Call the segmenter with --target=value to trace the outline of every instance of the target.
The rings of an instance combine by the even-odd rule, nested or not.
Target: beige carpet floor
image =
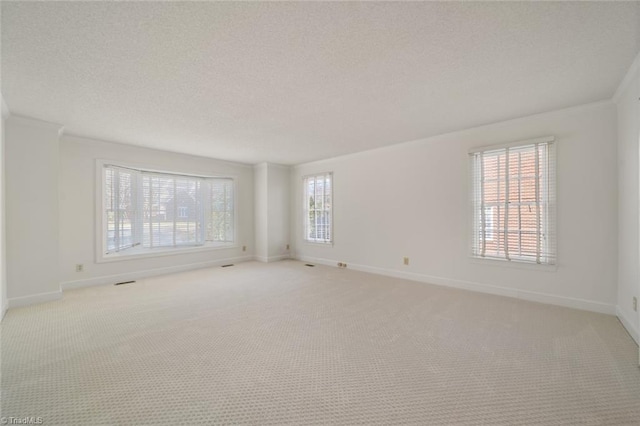
[[[615,425],[640,424],[640,371],[636,346],[615,317],[327,267],[306,268],[301,262],[286,261],[270,264],[250,262],[227,268],[213,268],[142,280],[130,285],[94,287],[65,292],[63,300],[9,311],[1,325],[1,416],[14,417],[41,416],[45,425],[313,424],[520,425]]]

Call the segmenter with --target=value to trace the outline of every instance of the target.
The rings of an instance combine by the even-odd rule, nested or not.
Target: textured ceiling
[[[264,161],[293,164],[369,149],[540,112],[610,98],[640,49],[640,3],[474,3],[380,3],[376,2],[324,3],[37,2],[2,2],[2,92],[12,113],[64,124],[68,133],[180,152],[251,163]]]

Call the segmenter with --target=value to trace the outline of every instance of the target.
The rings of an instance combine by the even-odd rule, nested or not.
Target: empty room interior
[[[2,121],[0,239],[0,423],[5,424],[88,425],[248,424],[257,425],[640,425],[640,314],[640,2],[36,2],[0,1]]]

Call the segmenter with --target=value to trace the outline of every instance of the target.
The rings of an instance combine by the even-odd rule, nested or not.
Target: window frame
[[[203,171],[177,169],[170,167],[162,167],[116,160],[96,159],[95,164],[95,257],[96,263],[105,263],[129,260],[186,254],[216,250],[238,248],[238,216],[237,175],[231,174],[219,174]],[[106,192],[106,187],[104,179],[104,170],[107,165],[138,170],[151,173],[170,174],[201,178],[223,178],[232,180],[233,195],[233,230],[234,242],[210,243],[198,246],[162,247],[143,249],[138,249],[134,251],[122,251],[107,253],[107,246],[106,229],[107,221],[104,203]]]
[[[469,157],[470,207],[470,247],[469,256],[473,263],[503,265],[508,265],[546,270],[556,270],[558,261],[557,242],[557,218],[556,214],[557,172],[557,143],[554,135],[496,145],[482,146],[468,150]],[[537,144],[546,144],[547,162],[546,173],[540,177],[539,185],[542,201],[546,202],[544,215],[546,219],[541,226],[540,234],[547,237],[546,250],[541,247],[539,251],[544,252],[544,259],[539,262],[535,259],[530,259],[518,256],[504,257],[500,256],[482,255],[477,253],[477,246],[480,238],[478,234],[478,213],[477,188],[481,181],[480,171],[476,169],[475,163],[477,154],[510,149],[516,149]],[[495,217],[493,236],[499,233],[503,233],[504,229],[495,227]],[[494,240],[486,239],[487,243]],[[486,209],[491,206],[485,206]]]
[[[334,242],[334,219],[333,208],[335,191],[334,193],[334,179],[333,172],[318,172],[302,176],[302,231],[304,243],[308,244],[324,246],[332,246]],[[324,209],[321,211],[328,211],[330,219],[330,225],[329,240],[323,239],[310,239],[307,234],[309,210],[307,196],[307,179],[312,178],[316,179],[320,176],[329,176],[331,184],[331,201],[329,209]]]

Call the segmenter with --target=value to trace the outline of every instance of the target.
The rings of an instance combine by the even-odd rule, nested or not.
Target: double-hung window
[[[484,148],[470,151],[472,186],[473,223],[472,230],[472,257],[486,258],[542,264],[556,264],[555,225],[555,151],[553,136],[501,146]]]
[[[322,243],[332,243],[333,228],[332,205],[332,194],[333,190],[332,173],[323,173],[304,177],[303,180],[304,193],[303,204],[304,240],[309,242]]]
[[[155,253],[190,247],[223,247],[233,245],[235,232],[235,209],[234,182],[232,178],[195,176],[153,171],[101,163],[102,181],[102,258]]]

